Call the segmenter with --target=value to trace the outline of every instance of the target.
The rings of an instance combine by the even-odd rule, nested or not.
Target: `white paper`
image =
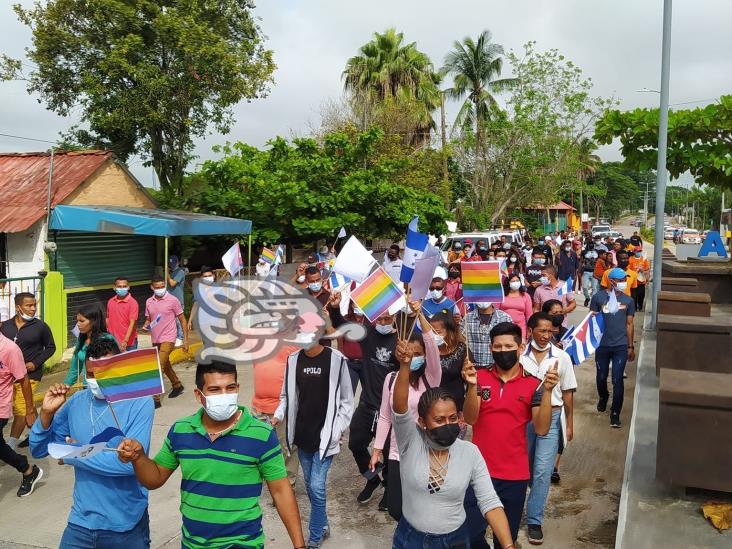
[[[410,292],[412,300],[420,300],[425,299],[433,278],[436,269],[439,264],[440,260],[439,256],[430,256],[421,258],[416,260],[414,273],[410,285]]]
[[[48,449],[49,455],[55,459],[70,459],[74,458],[81,459],[87,459],[103,451],[107,444],[107,442],[99,442],[97,443],[78,446],[74,445],[55,443],[48,443]]]
[[[394,315],[400,311],[406,308],[407,306],[406,298],[402,295],[395,303],[391,305],[387,311],[387,315]]]
[[[373,266],[376,261],[371,254],[358,240],[355,236],[351,236],[342,249],[337,257],[332,270],[340,274],[358,282],[363,282],[369,275]]]
[[[235,276],[243,267],[243,262],[239,242],[235,242],[232,246],[222,257],[222,263],[231,276]]]

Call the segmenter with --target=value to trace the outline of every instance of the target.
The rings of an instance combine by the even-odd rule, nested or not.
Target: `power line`
[[[0,133],[0,136],[12,138],[17,139],[32,141],[41,142],[45,143],[56,144],[56,143],[57,142],[40,139],[21,136],[3,133]]]

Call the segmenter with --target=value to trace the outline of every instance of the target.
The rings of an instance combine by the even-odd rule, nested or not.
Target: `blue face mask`
[[[423,367],[425,363],[425,357],[423,356],[416,356],[412,358],[410,365],[410,370],[412,371],[416,371]]]
[[[316,282],[314,283],[310,283],[309,282],[308,287],[311,292],[315,293],[319,292],[322,288],[322,282]]]
[[[120,288],[115,288],[115,293],[120,297],[125,297],[129,292],[129,288],[127,287],[124,287]]]

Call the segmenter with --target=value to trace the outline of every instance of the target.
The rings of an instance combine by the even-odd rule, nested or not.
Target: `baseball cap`
[[[472,239],[467,238],[467,239],[464,240],[465,245],[472,245],[473,243]]]
[[[622,269],[618,267],[614,267],[608,274],[608,278],[611,279],[618,280],[622,280],[626,278],[627,276],[626,272]]]

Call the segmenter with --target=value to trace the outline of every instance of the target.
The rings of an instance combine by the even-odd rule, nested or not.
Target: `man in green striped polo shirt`
[[[157,489],[167,481],[179,465],[182,473],[181,490],[182,546],[189,549],[216,548],[262,548],[265,539],[262,527],[262,513],[259,503],[263,480],[266,482],[280,516],[295,548],[305,548],[299,512],[293,490],[289,482],[276,433],[271,426],[252,417],[246,407],[237,405],[238,385],[236,368],[228,363],[198,364],[196,374],[196,396],[203,406],[197,413],[176,421],[170,429],[162,447],[154,460],[148,459],[139,441],[126,439],[118,446],[120,461],[132,463],[138,481],[148,489]]]

